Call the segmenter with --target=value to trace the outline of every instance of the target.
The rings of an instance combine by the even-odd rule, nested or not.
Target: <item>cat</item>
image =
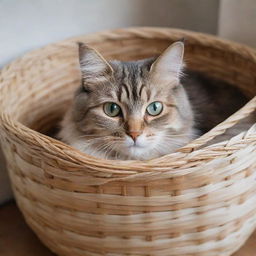
[[[66,113],[60,125],[61,129],[58,136],[61,140],[85,153],[99,158],[129,160],[129,159],[146,160],[158,157],[173,152],[207,131],[222,121],[245,104],[247,99],[241,92],[223,82],[209,79],[198,73],[189,71],[185,72],[183,59],[184,51],[184,45],[183,41],[177,41],[167,48],[159,57],[127,62],[117,61],[107,61],[95,50],[82,43],[78,43],[79,53],[79,60],[81,72],[81,85],[75,94],[72,104]]]

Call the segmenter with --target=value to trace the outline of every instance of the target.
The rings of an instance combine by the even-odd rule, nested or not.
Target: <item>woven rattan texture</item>
[[[45,244],[58,255],[75,256],[120,256],[135,255],[140,256],[221,256],[230,255],[242,245],[256,226],[256,126],[227,141],[206,147],[204,144],[241,120],[255,110],[256,101],[253,97],[256,93],[256,52],[244,46],[218,39],[212,36],[187,31],[162,28],[133,28],[103,32],[80,37],[53,44],[27,54],[4,68],[0,74],[0,139],[7,161],[9,173],[17,202],[27,222]],[[126,60],[139,59],[158,54],[174,41],[186,37],[186,53],[185,57],[188,67],[229,82],[243,90],[252,100],[238,112],[206,134],[175,153],[156,159],[145,162],[133,161],[113,161],[97,159],[82,153],[37,131],[45,132],[55,125],[66,109],[80,81],[80,76],[77,58],[77,42],[82,41],[96,48],[108,59],[119,59]]]

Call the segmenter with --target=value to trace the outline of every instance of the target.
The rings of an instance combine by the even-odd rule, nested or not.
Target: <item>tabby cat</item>
[[[82,77],[81,84],[74,97],[73,103],[70,107],[61,123],[61,129],[58,135],[61,140],[86,153],[100,158],[115,159],[132,159],[145,160],[155,158],[173,152],[198,136],[212,128],[242,106],[247,100],[238,90],[222,82],[209,79],[198,73],[185,71],[183,62],[184,46],[182,40],[174,43],[157,58],[152,58],[130,62],[114,61],[107,61],[95,50],[79,42],[79,59]]]

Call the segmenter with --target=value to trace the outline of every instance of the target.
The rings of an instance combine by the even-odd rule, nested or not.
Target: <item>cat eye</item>
[[[111,117],[115,117],[119,115],[121,113],[121,109],[120,106],[115,103],[111,102],[106,102],[108,103],[105,103],[103,107],[105,114]]]
[[[152,102],[152,103],[148,105],[147,109],[147,113],[152,116],[156,116],[160,114],[162,112],[163,108],[163,104],[161,102],[155,101],[157,102]]]

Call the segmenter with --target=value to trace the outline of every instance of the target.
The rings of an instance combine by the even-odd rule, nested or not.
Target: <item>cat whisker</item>
[[[114,145],[113,141],[109,141],[107,142],[102,145],[99,146],[101,147],[97,147],[97,151],[103,151],[105,152],[101,152],[104,153],[104,158],[108,158],[111,153],[112,153],[115,148],[113,147]]]
[[[97,138],[101,137],[99,138],[106,137],[111,137],[107,135],[82,135],[78,137],[80,138],[89,137],[93,137]]]

